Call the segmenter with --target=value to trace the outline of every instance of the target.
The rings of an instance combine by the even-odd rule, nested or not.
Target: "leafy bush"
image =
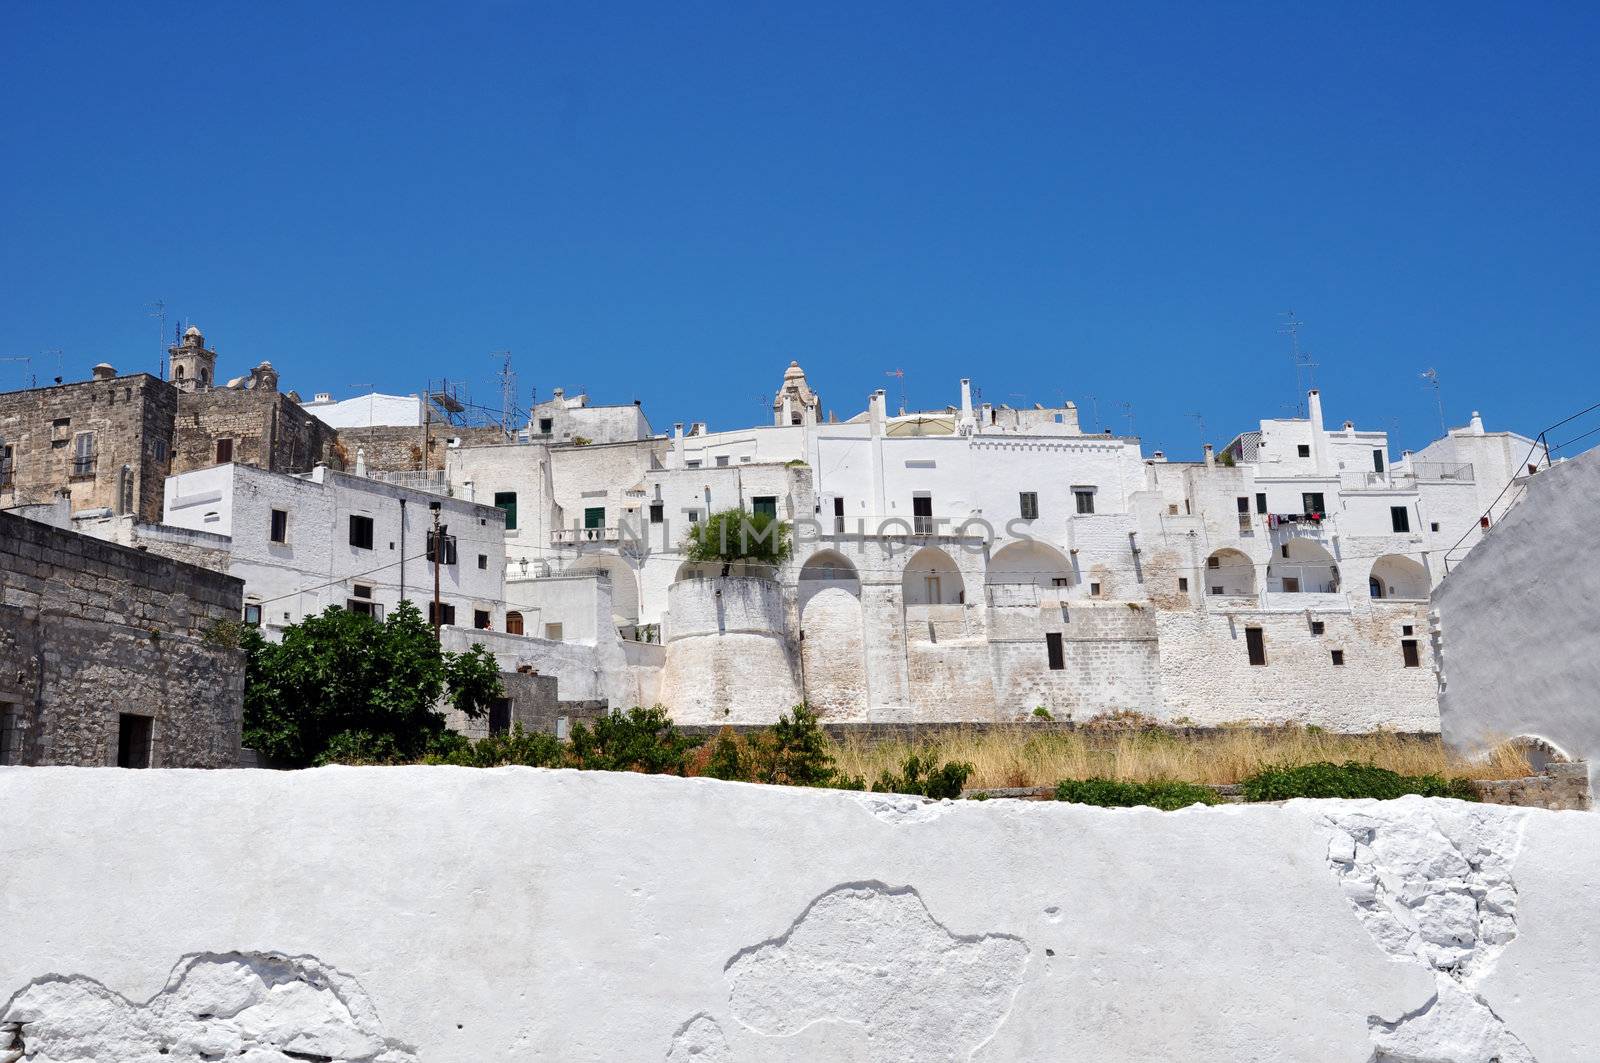
[[[1041,705],[1034,708],[1032,714],[1035,717],[1047,721],[1053,721],[1053,714],[1045,706]]]
[[[818,716],[801,703],[769,728],[741,737],[725,726],[702,752],[694,766],[694,774],[718,779],[784,785],[859,790],[866,789],[864,779],[844,776],[836,768],[827,736],[820,725]]]
[[[713,513],[704,522],[690,526],[684,548],[687,560],[695,563],[749,561],[775,566],[780,565],[790,557],[791,545],[788,524],[766,513],[748,513],[736,507]]]
[[[974,767],[969,763],[949,761],[937,768],[935,755],[931,752],[923,756],[911,755],[903,764],[901,774],[896,776],[884,771],[873,787],[873,792],[909,794],[935,799],[958,799]]]
[[[452,739],[437,742],[423,762],[428,764],[473,767],[494,767],[512,765],[536,767],[561,767],[564,760],[564,751],[560,743],[553,735],[537,732],[526,732],[518,722],[508,734],[494,735],[474,741],[455,734]]]
[[[1147,783],[1125,782],[1100,777],[1061,781],[1056,787],[1055,800],[1104,807],[1123,807],[1146,806],[1169,811],[1199,803],[1208,805],[1217,804],[1220,799],[1214,791],[1207,787],[1179,781],[1165,780]]]
[[[1265,769],[1241,781],[1241,790],[1248,801],[1275,801],[1300,797],[1313,798],[1368,798],[1391,799],[1410,794],[1433,797],[1448,797],[1471,801],[1480,800],[1477,791],[1465,778],[1447,779],[1437,775],[1406,776],[1368,763],[1350,761],[1340,764],[1324,761],[1292,767]]]
[[[624,713],[614,712],[595,720],[592,730],[581,723],[572,728],[569,760],[572,766],[588,770],[634,771],[652,774],[686,774],[688,753],[699,744],[695,739],[682,735],[661,706],[646,709],[637,706]]]

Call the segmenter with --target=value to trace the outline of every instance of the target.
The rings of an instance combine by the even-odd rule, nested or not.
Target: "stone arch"
[[[1007,544],[992,555],[987,566],[986,584],[1031,584],[1046,590],[1070,585],[1075,581],[1071,562],[1059,550],[1040,540],[1019,540]]]
[[[1207,558],[1205,571],[1203,575],[1205,593],[1210,594],[1232,596],[1254,596],[1257,592],[1256,576],[1254,563],[1247,555],[1237,549],[1223,548],[1214,552]]]
[[[859,574],[854,564],[840,552],[825,548],[812,555],[801,568],[798,578],[798,596],[797,605],[803,622],[805,610],[811,600],[826,589],[837,588],[858,599],[861,593],[861,584]]]
[[[847,590],[843,581],[808,581],[817,584],[817,590],[803,607],[802,670],[805,700],[810,707],[821,715],[834,719],[865,718],[869,701],[864,652],[864,631],[862,607],[857,593]]]
[[[1369,592],[1372,598],[1421,600],[1428,597],[1430,584],[1426,570],[1418,561],[1401,554],[1385,554],[1376,559],[1372,567],[1369,582]]]
[[[965,590],[963,578],[953,559],[941,548],[926,545],[909,558],[903,571],[902,590],[904,603],[909,606],[962,604],[965,600]]]
[[[1268,567],[1268,591],[1330,593],[1339,591],[1340,577],[1337,563],[1329,551],[1314,539],[1295,537],[1279,545]]]
[[[609,577],[612,601],[612,619],[620,628],[636,624],[639,617],[639,591],[638,578],[632,567],[619,555],[604,553],[586,553],[575,560],[567,572],[578,573],[593,571],[605,573]]]

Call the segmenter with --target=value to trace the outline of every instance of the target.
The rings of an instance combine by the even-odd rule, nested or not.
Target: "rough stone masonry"
[[[1600,816],[1419,799],[1196,808],[1174,813],[1011,801],[931,803],[912,798],[580,771],[413,767],[218,773],[0,769],[0,1058],[170,1063],[215,1059],[459,1063],[512,1060],[696,1063],[1031,1063],[1072,1060],[1165,1063],[1587,1063],[1600,1057]]]

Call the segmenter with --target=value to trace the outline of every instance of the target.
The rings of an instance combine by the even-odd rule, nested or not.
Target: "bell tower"
[[[204,336],[196,326],[191,325],[184,333],[180,342],[168,348],[172,382],[182,391],[189,392],[210,390],[214,385],[216,353],[205,347]]]

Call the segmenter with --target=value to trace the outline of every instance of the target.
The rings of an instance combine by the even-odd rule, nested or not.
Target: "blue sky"
[[[718,429],[756,422],[791,357],[801,360],[828,407],[847,417],[899,367],[913,408],[952,403],[964,374],[997,403],[1078,401],[1085,420],[1136,432],[1176,457],[1195,457],[1204,431],[1215,442],[1293,408],[1296,382],[1280,314],[1297,311],[1330,419],[1391,430],[1398,450],[1437,435],[1438,415],[1418,372],[1436,366],[1450,423],[1481,407],[1490,427],[1533,432],[1599,397],[1600,7],[1578,4],[1183,4],[381,5],[11,3],[0,9],[0,357],[30,355],[40,377],[54,376],[57,348],[71,379],[102,359],[125,371],[158,366],[154,299],[206,330],[230,375],[270,358],[288,390],[416,391],[430,374],[467,378],[475,400],[498,406],[495,351],[512,350],[524,408],[532,390],[587,387],[599,402],[641,399],[655,426],[702,418]],[[0,361],[0,388],[20,385],[21,364]]]

